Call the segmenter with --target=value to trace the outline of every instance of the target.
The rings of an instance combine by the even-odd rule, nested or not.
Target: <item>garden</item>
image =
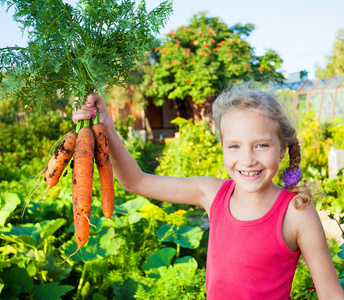
[[[31,114],[26,123],[1,124],[0,147],[1,151],[0,180],[1,207],[0,212],[0,244],[1,252],[0,299],[83,299],[206,299],[205,268],[209,227],[205,213],[201,208],[160,202],[128,193],[115,181],[115,211],[109,222],[102,214],[100,189],[97,170],[94,174],[91,226],[89,241],[79,252],[64,262],[65,258],[76,250],[73,224],[71,170],[67,165],[67,173],[56,186],[46,193],[41,176],[36,177],[44,168],[58,140],[75,126],[71,121],[71,106],[65,105],[65,116],[58,110],[49,110],[45,115]],[[165,175],[188,176],[206,175],[227,178],[222,165],[222,157],[220,144],[207,123],[181,119],[174,120],[179,128],[179,138],[162,145],[143,141],[137,137],[125,140],[126,147],[146,172]],[[338,138],[343,135],[344,127],[341,119],[320,125],[316,120],[316,114],[309,111],[297,117],[297,127],[303,150],[302,172],[305,179],[318,184],[325,196],[314,203],[318,210],[325,210],[340,216],[344,211],[344,184],[343,175],[328,179],[327,155],[331,146],[343,147],[343,140]],[[296,272],[292,292],[293,299],[316,299],[316,294],[307,268],[301,258]],[[344,278],[343,255],[339,244],[329,239],[329,245],[339,278]],[[280,173],[275,178],[275,183],[282,184],[281,173],[288,163],[282,161]],[[117,126],[124,133],[129,128],[121,121]],[[2,114],[2,123],[7,115]],[[338,226],[338,237],[342,233]]]
[[[199,207],[161,202],[127,192],[114,177],[115,197],[114,211],[110,219],[103,216],[99,171],[94,166],[89,240],[78,252],[71,256],[77,248],[73,215],[72,162],[67,165],[57,185],[47,192],[43,173],[56,147],[66,134],[76,129],[71,117],[73,105],[81,106],[90,92],[99,91],[111,107],[111,95],[118,93],[113,87],[124,86],[128,89],[120,94],[135,101],[138,106],[145,108],[150,98],[159,107],[166,101],[191,102],[192,118],[186,117],[181,110],[172,122],[179,134],[164,143],[142,140],[139,136],[128,134],[134,117],[118,119],[114,122],[125,146],[144,172],[160,175],[181,176],[213,176],[225,179],[229,178],[223,166],[221,145],[206,116],[207,105],[223,87],[245,80],[283,82],[283,75],[277,71],[283,60],[271,49],[261,56],[255,56],[253,48],[244,39],[255,29],[253,24],[239,24],[229,27],[217,18],[210,18],[204,13],[194,16],[188,26],[182,26],[168,34],[165,40],[159,41],[154,37],[172,12],[171,1],[164,1],[153,12],[147,13],[143,1],[136,8],[133,1],[123,1],[121,5],[110,1],[83,0],[75,9],[59,0],[15,1],[0,0],[0,4],[16,5],[16,20],[30,33],[28,48],[12,47],[0,49],[0,256],[0,299],[93,299],[206,299],[205,277],[209,224],[205,211]],[[344,125],[342,116],[319,124],[315,110],[299,109],[294,120],[302,150],[301,171],[305,180],[316,183],[324,195],[316,197],[314,204],[319,211],[326,211],[333,222],[338,224],[338,237],[342,235],[341,225],[344,221],[344,179],[341,169],[336,176],[329,178],[328,155],[331,147],[344,149]],[[317,299],[315,288],[306,265],[301,257],[295,274],[291,296],[295,299]],[[344,244],[329,238],[328,243],[339,279],[344,287]],[[279,90],[275,92],[287,110],[291,110],[293,91]],[[288,165],[288,160],[282,160],[279,172],[274,179],[275,183],[282,186],[282,172]]]

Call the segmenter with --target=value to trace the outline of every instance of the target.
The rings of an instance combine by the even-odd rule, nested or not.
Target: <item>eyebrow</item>
[[[269,143],[273,142],[273,139],[267,138],[257,138],[259,139],[255,139],[251,142],[256,143],[260,143],[264,142]],[[236,144],[242,142],[241,140],[229,139],[223,139],[223,143],[227,143]]]

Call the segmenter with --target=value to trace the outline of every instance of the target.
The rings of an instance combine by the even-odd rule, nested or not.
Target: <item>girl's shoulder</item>
[[[306,205],[301,209],[296,209],[293,204],[292,199],[289,204],[285,215],[283,221],[283,235],[288,245],[287,240],[293,241],[298,249],[298,244],[300,239],[306,235],[311,235],[316,232],[322,234],[323,231],[322,224],[316,209],[313,203],[311,202]]]
[[[286,217],[288,217],[292,220],[295,225],[302,226],[306,223],[310,222],[310,226],[313,222],[317,222],[321,220],[320,219],[317,211],[313,203],[311,202],[305,205],[300,209],[296,209],[294,205],[293,200],[291,200],[288,206],[287,212],[286,213]]]
[[[200,179],[200,183],[202,187],[205,198],[205,202],[203,206],[209,216],[211,206],[213,201],[220,189],[226,181],[226,180],[218,178],[212,177],[201,177]]]

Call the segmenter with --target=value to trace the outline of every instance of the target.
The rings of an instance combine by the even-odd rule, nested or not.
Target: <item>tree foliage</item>
[[[325,68],[323,69],[316,65],[316,69],[315,74],[317,78],[326,78],[328,77],[344,75],[344,28],[341,28],[338,32],[335,41],[332,52],[328,57],[327,55],[327,63]]]
[[[140,74],[141,78],[140,79],[139,84],[135,83],[124,84],[124,86],[114,86],[109,89],[109,94],[116,103],[116,107],[123,108],[125,103],[129,100],[136,109],[142,109],[148,105],[148,97],[154,94],[153,77],[155,73],[158,66],[152,58],[152,52],[147,52],[143,61],[139,63]],[[158,105],[162,105],[164,101],[155,103]]]
[[[255,55],[254,48],[244,39],[255,29],[253,24],[239,24],[229,27],[217,17],[208,17],[205,12],[193,16],[190,23],[186,26],[181,26],[167,34],[161,45],[154,48],[154,58],[158,66],[153,78],[153,84],[155,88],[151,93],[158,103],[162,98],[175,99],[184,99],[189,96],[195,104],[202,104],[213,94],[219,91],[229,84],[246,79],[261,81],[266,80],[282,81],[283,75],[275,71],[281,66],[282,60],[275,51],[269,50],[262,56]]]
[[[142,60],[145,54],[152,46],[155,41],[155,37],[172,11],[172,3],[168,0],[163,2],[148,14],[143,0],[136,7],[135,1],[129,0],[120,1],[108,0],[82,0],[78,2],[75,8],[61,0],[0,0],[2,5],[15,8],[14,20],[22,24],[22,29],[27,31],[29,41],[27,47],[8,47],[0,49],[1,97],[19,97],[28,107],[43,106],[44,102],[57,98],[57,89],[65,97],[70,97],[73,92],[81,98],[77,105],[84,103],[86,95],[95,90],[102,93],[110,86],[126,83],[135,82],[140,79],[138,72],[138,62]]]

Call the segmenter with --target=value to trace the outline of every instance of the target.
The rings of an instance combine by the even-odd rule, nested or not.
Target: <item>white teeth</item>
[[[260,174],[261,171],[251,172],[244,171],[240,171],[241,174],[245,176],[254,176]]]

